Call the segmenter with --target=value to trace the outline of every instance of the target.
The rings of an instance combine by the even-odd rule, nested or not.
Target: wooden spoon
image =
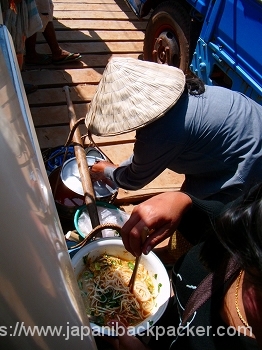
[[[132,294],[134,290],[135,280],[137,273],[138,267],[140,263],[141,257],[142,255],[138,256],[140,257],[136,257],[135,262],[134,270],[133,270],[128,286],[131,293],[132,291]],[[150,232],[149,228],[145,226],[142,231],[141,236],[142,240],[142,244],[144,243],[146,239]]]

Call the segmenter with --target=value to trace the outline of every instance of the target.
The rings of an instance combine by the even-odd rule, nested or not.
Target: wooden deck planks
[[[137,58],[142,54],[143,48],[144,31],[146,27],[147,20],[138,20],[124,0],[93,0],[89,2],[69,0],[65,1],[54,1],[54,22],[57,38],[62,48],[71,52],[80,52],[82,56],[81,61],[59,66],[53,64],[44,66],[32,66],[25,65],[22,74],[24,82],[38,85],[38,91],[28,96],[28,100],[41,149],[58,146],[64,143],[66,126],[69,128],[66,100],[63,90],[63,86],[67,85],[71,87],[71,98],[76,108],[76,116],[79,112],[82,118],[85,114],[88,104],[94,94],[108,60],[113,56],[125,56]],[[50,50],[42,34],[38,32],[37,45],[37,52],[42,53],[50,53]]]
[[[85,117],[88,107],[108,61],[112,57],[117,56],[138,58],[142,55],[143,49],[144,32],[147,24],[147,20],[138,20],[124,0],[92,0],[88,2],[77,0],[54,0],[54,22],[57,38],[62,48],[72,52],[80,52],[82,56],[81,61],[58,66],[52,64],[44,66],[25,65],[22,74],[24,82],[38,85],[38,91],[27,96],[38,139],[41,149],[56,147],[64,144],[68,138],[69,126],[68,111],[65,94],[63,90],[64,85],[70,86],[70,96],[74,105],[77,118]],[[131,201],[135,202],[159,192],[168,191],[180,188],[184,176],[167,170],[139,192],[119,190],[118,200],[120,204]],[[119,163],[127,158],[132,152],[134,141],[134,133],[130,133],[113,137],[94,137],[95,141],[113,162]],[[37,44],[37,52],[42,53],[51,53],[42,33],[38,33]],[[83,124],[80,128],[82,134],[86,134],[86,129]]]

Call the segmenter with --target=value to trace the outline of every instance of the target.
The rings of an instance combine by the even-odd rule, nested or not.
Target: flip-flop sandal
[[[25,56],[25,61],[26,65],[46,65],[51,64],[52,60],[52,56],[47,54],[38,54],[39,59],[33,60],[27,59]]]
[[[82,56],[79,54],[71,53],[70,52],[67,56],[61,59],[57,60],[53,60],[53,64],[58,65],[79,60]],[[78,56],[75,56],[76,55]]]

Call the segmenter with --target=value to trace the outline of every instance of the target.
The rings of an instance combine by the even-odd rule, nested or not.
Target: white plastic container
[[[97,206],[98,216],[101,224],[109,223],[113,224],[117,224],[118,226],[122,227],[129,217],[129,215],[122,210],[119,209],[113,205],[108,203],[102,202],[97,202],[96,204]],[[87,209],[85,205],[79,208],[76,212],[74,218],[74,224],[77,231],[83,238],[92,230],[92,226],[90,217]],[[115,230],[111,229],[106,229],[102,230],[102,237],[114,237],[116,234]]]

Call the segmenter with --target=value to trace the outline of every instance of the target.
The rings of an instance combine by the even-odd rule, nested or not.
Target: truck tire
[[[144,41],[144,46],[143,50],[144,60],[156,62],[160,64],[165,64],[175,66],[181,69],[185,72],[188,70],[189,64],[190,24],[190,17],[182,6],[174,1],[168,1],[157,6],[149,20],[146,29]]]

